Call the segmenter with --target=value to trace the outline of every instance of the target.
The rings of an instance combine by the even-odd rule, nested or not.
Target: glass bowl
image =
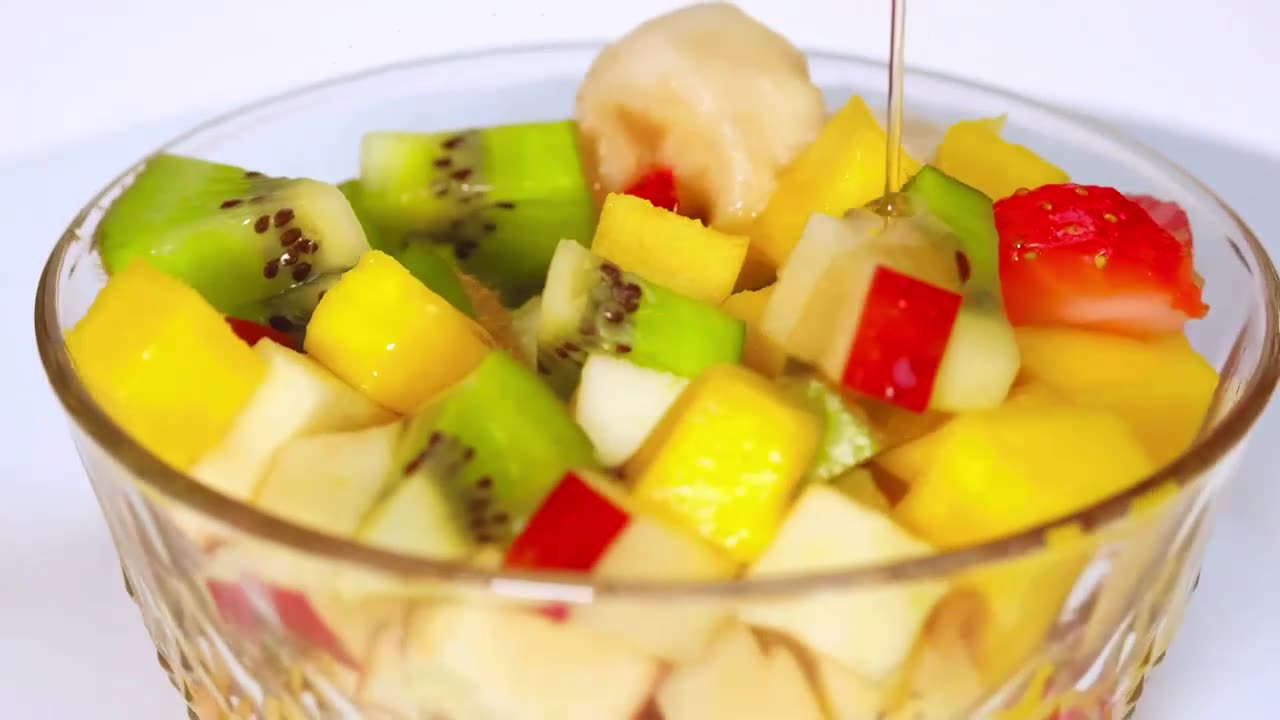
[[[1163,656],[1195,581],[1218,490],[1236,468],[1246,437],[1277,384],[1277,275],[1261,245],[1232,210],[1203,185],[1162,157],[1096,122],[985,86],[933,73],[909,71],[906,80],[906,107],[938,121],[1008,114],[1007,137],[1033,147],[1082,182],[1097,182],[1177,201],[1189,212],[1211,314],[1188,328],[1193,344],[1219,369],[1222,379],[1202,434],[1187,452],[1136,487],[1072,515],[1011,537],[892,565],[849,568],[823,574],[713,583],[605,582],[564,575],[500,573],[375,550],[279,520],[200,485],[142,450],[96,406],[77,377],[61,339],[105,281],[91,242],[104,208],[130,181],[135,165],[88,202],[57,244],[39,281],[35,318],[39,350],[116,544],[129,590],[159,651],[159,661],[198,718],[585,718],[663,718],[651,691],[664,675],[700,657],[742,608],[787,603],[802,609],[894,607],[903,592],[944,583],[952,590],[932,610],[917,640],[894,639],[891,622],[852,613],[828,615],[819,631],[871,645],[897,642],[909,657],[878,677],[859,676],[776,633],[756,632],[740,649],[745,669],[715,690],[714,708],[741,707],[735,719],[801,717],[814,698],[831,718],[1121,718],[1139,698],[1144,673]],[[356,174],[360,135],[371,129],[425,130],[568,117],[578,81],[599,48],[582,45],[497,51],[401,64],[305,88],[224,115],[166,144],[163,149],[295,176],[338,181]],[[875,104],[882,96],[887,71],[881,62],[811,53],[811,72],[833,108],[855,92]]]

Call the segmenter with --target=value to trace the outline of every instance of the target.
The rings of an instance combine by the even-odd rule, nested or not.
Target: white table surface
[[[31,319],[35,280],[48,248],[83,201],[109,178],[160,141],[216,110],[288,86],[393,60],[483,46],[594,37],[622,31],[642,16],[681,3],[544,0],[538,3],[382,1],[324,7],[304,0],[193,2],[70,0],[42,4],[0,0],[0,98],[0,229],[9,261],[0,265],[0,323],[9,352],[0,353],[0,395],[10,406],[0,417],[0,479],[8,484],[0,504],[0,718],[7,720],[175,720],[185,713],[159,668],[135,610],[123,591],[118,563],[34,350]],[[1275,252],[1280,240],[1273,196],[1280,187],[1280,134],[1275,131],[1280,92],[1265,77],[1280,64],[1280,46],[1269,35],[1280,22],[1278,4],[1258,1],[1127,0],[1120,9],[1105,0],[1028,3],[1014,0],[913,0],[909,60],[1126,118],[1122,123],[1203,177],[1235,205]],[[1137,716],[1141,720],[1248,720],[1280,717],[1270,693],[1280,685],[1280,573],[1273,561],[1280,546],[1280,488],[1272,480],[1280,421],[1274,411],[1263,419],[1237,481],[1229,487],[1198,591],[1167,661],[1152,675]],[[761,0],[741,3],[806,46],[882,54],[885,0]]]

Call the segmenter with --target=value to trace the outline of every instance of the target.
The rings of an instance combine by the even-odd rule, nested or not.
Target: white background
[[[59,230],[94,190],[147,149],[206,115],[292,86],[393,61],[474,48],[615,36],[644,17],[683,4],[669,0],[466,0],[457,5],[439,0],[321,1],[287,0],[50,0],[44,3],[0,0],[0,239],[10,262],[0,263],[0,327],[8,353],[0,352],[0,396],[9,406],[0,416],[0,536],[0,719],[15,720],[94,718],[129,720],[175,720],[185,715],[158,668],[134,610],[124,596],[114,555],[32,348],[30,313],[36,272]],[[1280,4],[1266,0],[913,0],[907,47],[908,63],[962,74],[1116,118],[1206,178],[1267,238],[1280,242],[1272,194],[1280,190],[1280,85],[1273,78],[1280,65]],[[1183,631],[1166,661],[1150,680],[1138,717],[1147,720],[1262,719],[1280,716],[1269,696],[1280,683],[1280,580],[1271,566],[1280,543],[1280,491],[1270,479],[1278,421],[1271,412],[1227,497],[1201,585]],[[760,0],[740,4],[805,47],[880,56],[886,52],[888,0]]]

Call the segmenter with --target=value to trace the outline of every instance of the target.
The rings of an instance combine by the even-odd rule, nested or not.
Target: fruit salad
[[[878,112],[856,95],[829,110],[798,49],[731,5],[705,4],[654,18],[601,51],[562,120],[478,128],[372,128],[351,152],[354,177],[296,178],[169,153],[152,156],[106,211],[95,243],[109,280],[65,340],[81,380],[104,411],[155,457],[223,494],[286,521],[378,549],[500,572],[579,574],[584,583],[619,581],[728,585],[920,558],[1009,536],[1077,511],[1130,487],[1189,448],[1204,422],[1219,376],[1186,339],[1187,324],[1207,315],[1188,216],[1173,202],[1107,185],[1107,178],[1071,177],[1052,160],[1003,137],[1002,118],[966,118],[903,150],[906,179],[890,217],[881,213],[887,141]],[[329,578],[309,588],[270,585],[264,597],[296,639],[359,671],[356,701],[413,717],[800,720],[953,717],[1018,661],[1064,600],[1078,567],[1039,566],[1017,573],[926,579],[863,592],[658,603],[586,602],[481,603],[437,589],[390,626],[366,600],[413,597],[423,589]],[[207,592],[229,625],[252,625],[238,578],[220,577],[211,561]],[[984,620],[952,633],[944,621],[960,603]]]

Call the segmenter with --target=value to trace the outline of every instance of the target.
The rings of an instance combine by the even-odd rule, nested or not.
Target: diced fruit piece
[[[461,526],[454,507],[435,478],[426,473],[411,473],[406,477],[396,477],[398,484],[364,517],[355,534],[355,538],[364,544],[397,552],[445,560],[462,559],[473,550],[472,538]],[[398,469],[393,467],[390,472],[396,473]]]
[[[564,237],[586,242],[594,220],[593,202],[581,168],[575,126],[567,120],[433,133],[372,132],[363,137],[360,158],[360,180],[370,216],[389,231],[410,232],[450,246],[465,271],[498,290],[504,303],[514,308],[539,290],[557,242]]]
[[[603,598],[596,602],[573,606],[568,612],[568,621],[611,639],[624,642],[650,655],[673,662],[686,661],[701,655],[715,634],[731,616],[731,608],[713,599],[694,599],[659,605],[643,598],[632,601],[619,598]],[[644,514],[632,512],[628,523],[595,564],[591,573],[597,578],[654,581],[703,581],[728,580],[736,573],[737,565],[718,549],[680,528]]]
[[[340,377],[381,404],[402,413],[413,413],[424,400],[468,373],[490,349],[490,340],[484,330],[418,281],[394,259],[379,251],[371,251],[323,296],[309,323],[304,349]]]
[[[895,517],[929,541],[944,547],[964,546],[1025,529],[1089,505],[1127,487],[1144,477],[1153,467],[1132,430],[1111,412],[1077,406],[1036,385],[1017,389],[1000,408],[959,415],[917,443],[936,443],[925,455],[929,466],[913,477],[906,497],[895,508]]]
[[[1006,118],[999,117],[957,122],[948,129],[935,155],[934,163],[941,171],[981,191],[995,201],[1014,194],[1016,190],[1066,182],[1070,179],[1064,171],[1048,162],[1026,147],[1005,140],[999,136]]]
[[[831,482],[832,487],[851,499],[869,508],[885,514],[889,514],[892,506],[887,496],[879,487],[876,481],[874,473],[866,467],[857,467],[835,478]]]
[[[599,637],[521,610],[454,604],[439,604],[418,609],[411,615],[404,632],[387,632],[376,645],[362,688],[362,700],[404,717],[421,717],[424,710],[452,718],[555,718],[559,720],[596,720],[638,717],[659,678],[659,665],[640,654],[599,641]],[[565,680],[590,676],[590,686]]]
[[[541,309],[541,295],[536,295],[512,312],[512,325],[521,359],[531,366],[535,366],[537,355],[537,327]]]
[[[656,167],[638,178],[630,185],[623,190],[624,194],[643,199],[655,206],[673,212],[678,212],[678,199],[676,179],[673,171],[668,167]]]
[[[880,196],[884,188],[887,142],[885,133],[863,100],[855,95],[827,123],[815,140],[802,151],[779,174],[777,188],[752,228],[751,262],[770,273],[785,263],[811,216],[818,213],[839,216],[849,209],[863,206]],[[916,170],[916,162],[903,154],[903,182]]]
[[[639,366],[625,360],[604,354],[590,354],[584,366],[575,397],[574,417],[591,440],[602,463],[608,466],[620,465],[632,456],[688,384],[686,378]]]
[[[684,391],[627,466],[638,499],[648,507],[716,543],[738,560],[753,561],[773,536],[785,510],[786,502],[812,462],[821,434],[821,422],[751,371],[732,365],[716,365],[704,371]]]
[[[880,266],[873,271],[854,338],[841,377],[842,384],[851,389],[901,406],[910,410],[921,411],[928,407],[936,376],[963,298],[959,294]]]
[[[253,495],[276,450],[290,440],[300,436],[360,429],[390,422],[395,416],[348,386],[310,358],[273,342],[260,342],[252,349],[266,364],[266,375],[221,442],[200,458],[190,471],[194,477],[232,497],[245,500]]]
[[[655,206],[640,198],[629,195],[613,193],[606,197],[591,248],[593,253],[627,271],[692,298],[717,305],[731,294],[750,241],[746,236],[731,235],[703,226],[701,222]]]
[[[811,481],[827,482],[864,462],[879,450],[880,439],[865,413],[858,406],[821,380],[814,377],[788,377],[781,381],[781,386],[807,406],[823,421],[823,432],[816,458],[808,476]]]
[[[396,450],[396,468],[405,476],[422,475],[445,491],[460,526],[469,527],[473,541],[504,545],[522,531],[528,519],[568,468],[590,468],[595,461],[591,445],[553,393],[529,370],[503,352],[491,352],[467,377],[425,405],[411,423]]]
[[[1150,341],[1084,330],[1060,328],[1019,328],[1016,337],[1022,353],[1024,377],[1053,388],[1078,404],[1110,410],[1130,424],[1155,465],[1163,465],[1188,448],[1201,428],[1218,383],[1217,371],[1187,343],[1182,334]]]
[[[386,488],[392,465],[392,451],[404,425],[397,421],[358,431],[326,433],[295,438],[278,449],[253,501],[258,508],[300,525],[342,536],[350,536],[356,531],[364,515]]]
[[[1183,208],[1176,202],[1161,200],[1152,196],[1139,194],[1128,194],[1128,198],[1147,211],[1153,221],[1168,232],[1176,239],[1189,248],[1193,248],[1193,238],[1189,218]]]
[[[995,305],[980,306],[966,301],[957,313],[946,348],[938,365],[929,402],[930,409],[943,412],[965,412],[996,407],[1004,401],[1018,376],[1021,360],[1013,330],[1000,307]]]
[[[878,685],[852,672],[839,663],[817,653],[813,659],[813,684],[827,712],[825,717],[829,720],[882,720],[886,690]]]
[[[943,580],[921,580],[874,588],[857,588],[783,599],[754,601],[742,609],[741,617],[749,623],[775,629],[842,663],[846,668],[876,682],[887,678],[906,658],[932,608],[948,587]],[[934,550],[882,514],[853,501],[826,485],[807,485],[771,545],[747,573],[750,578],[834,570],[904,560],[929,554]]]
[[[350,268],[368,248],[366,238],[346,199],[335,187],[313,180],[268,177],[232,166],[167,153],[152,157],[126,190],[110,205],[96,233],[100,252],[108,272],[117,273],[135,258],[145,257],[153,266],[176,277],[197,290],[222,313],[255,318],[261,301],[313,276]]]
[[[897,679],[895,691],[898,696],[885,720],[953,720],[959,708],[970,708],[983,697],[988,686],[976,671],[967,641],[972,632],[972,619],[967,597],[961,597],[961,593],[951,593],[936,605],[916,645]],[[1006,681],[1006,675],[992,681]]]
[[[730,295],[721,305],[721,309],[744,322],[746,326],[746,334],[742,357],[742,364],[768,377],[776,377],[781,373],[787,362],[787,354],[761,331],[761,323],[766,308],[772,296],[775,286],[771,285],[759,290],[745,290]]]
[[[810,79],[805,56],[786,39],[729,3],[702,3],[653,18],[599,52],[579,87],[575,110],[592,184],[600,193],[617,192],[655,165],[672,169],[678,181],[680,213],[707,220],[711,226],[730,232],[744,232],[772,194],[778,169],[790,160],[821,129],[825,111],[822,94]]]
[[[220,314],[194,290],[142,260],[136,260],[110,278],[81,320],[66,334],[67,349],[79,376],[96,402],[141,445],[171,465],[183,470],[221,441],[260,384],[267,370],[261,358],[236,335]]]
[[[589,353],[600,352],[623,356],[634,364],[692,378],[713,364],[738,362],[746,336],[744,324],[713,306],[682,296],[605,261],[568,239],[560,243],[547,278],[538,323],[539,369],[565,395],[575,386],[582,363]]]
[[[913,211],[931,215],[952,232],[964,257],[968,277],[964,278],[966,287],[994,294],[999,299],[999,240],[994,221],[992,201],[981,192],[947,175],[933,166],[925,165],[902,190],[916,206]]]
[[[1186,320],[1203,317],[1209,308],[1203,303],[1190,247],[1159,226],[1144,209],[1112,188],[1068,184],[1045,186],[1001,200],[995,204],[995,221],[1001,237],[1000,270],[1008,315],[1014,325],[1067,325],[1138,335],[1151,335],[1181,331]]]
[[[266,299],[261,302],[258,314],[253,319],[268,326],[292,339],[294,348],[302,348],[305,332],[315,308],[326,292],[336,284],[342,275],[337,271],[314,277],[285,291]]]
[[[595,483],[588,483],[579,472],[571,472],[564,475],[529,519],[528,523],[508,548],[504,564],[506,568],[576,571],[582,572],[590,570],[628,524],[628,513],[598,488],[604,482],[596,478]]]
[[[259,340],[265,339],[290,349],[299,350],[298,344],[288,335],[273,328],[251,321],[227,316],[227,321],[237,336],[252,347],[257,344]]]
[[[823,720],[826,715],[810,687],[799,663],[785,648],[775,647],[766,653],[747,628],[735,626],[723,632],[705,656],[679,667],[664,681],[657,694],[657,704],[663,720],[773,720],[777,718],[792,720]]]

